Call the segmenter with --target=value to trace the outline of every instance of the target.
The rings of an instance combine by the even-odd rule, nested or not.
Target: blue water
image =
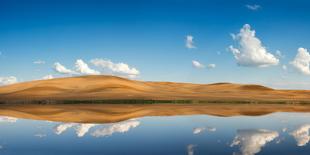
[[[257,154],[264,155],[272,155],[276,154],[289,155],[295,154],[302,155],[310,155],[310,136],[309,132],[310,126],[310,113],[274,113],[269,115],[259,116],[250,116],[220,117],[205,115],[183,116],[155,117],[147,117],[132,119],[117,123],[99,124],[90,124],[70,123],[30,120],[1,116],[0,119],[0,155],[66,155],[70,154],[79,155],[156,155],[210,155],[221,154],[234,155],[232,154],[251,155]]]

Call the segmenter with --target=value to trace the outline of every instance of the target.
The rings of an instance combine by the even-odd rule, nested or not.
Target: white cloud
[[[127,132],[132,128],[134,128],[140,125],[140,122],[135,120],[131,120],[129,121],[118,123],[113,124],[107,127],[104,127],[100,129],[95,130],[91,135],[95,137],[101,137],[110,136],[114,133],[123,133]]]
[[[113,62],[109,60],[99,59],[98,58],[96,59],[91,60],[91,63],[96,66],[101,68],[102,69],[110,71],[113,73],[127,76],[133,78],[139,75],[140,73],[136,68],[132,67],[131,67],[127,64],[120,62],[122,63],[113,63]]]
[[[60,124],[54,127],[54,130],[55,134],[59,135],[66,131],[68,129],[76,125],[75,123],[64,123]]]
[[[76,129],[76,133],[78,137],[83,137],[90,129],[91,128],[97,126],[97,124],[87,124],[83,123],[85,124],[79,124]]]
[[[298,52],[293,61],[290,62],[290,63],[295,69],[301,73],[306,75],[310,75],[310,55],[308,51],[306,51],[308,50],[304,48],[300,48],[299,47]]]
[[[14,123],[18,120],[18,119],[14,117],[4,116],[0,116],[0,122]]]
[[[67,129],[72,128],[74,127],[76,132],[76,134],[78,137],[82,137],[93,127],[97,126],[97,124],[92,124],[82,123],[78,124],[80,123],[61,123],[63,124],[58,124],[58,125],[54,127],[54,132],[59,135],[66,131]]]
[[[212,69],[216,67],[216,64],[209,64],[208,63],[207,68]]]
[[[68,69],[64,66],[58,62],[54,63],[54,68],[56,72],[63,74],[68,74],[72,75],[73,74],[77,74],[75,72],[69,69]]]
[[[190,35],[187,35],[186,38],[186,45],[185,46],[189,49],[197,48],[194,46],[194,40],[193,42],[194,37]]]
[[[303,125],[298,128],[290,133],[290,135],[292,135],[295,139],[297,141],[297,145],[300,146],[305,146],[310,140],[310,136],[309,132],[310,128],[310,124],[305,124],[307,125]]]
[[[13,84],[18,82],[17,78],[13,76],[8,76],[10,77],[0,77],[0,86],[4,85],[8,85]]]
[[[278,132],[274,131],[271,131],[263,129],[247,129],[245,130],[238,130],[236,135],[231,145],[231,147],[232,147],[236,145],[240,145],[240,150],[242,154],[243,155],[253,155],[261,151],[261,148],[265,146],[267,143],[272,141],[277,137],[279,136]]]
[[[261,6],[256,4],[252,5],[247,4],[246,6],[245,4],[245,7],[253,11],[255,11],[261,8]]]
[[[195,68],[201,68],[199,69],[204,68],[205,68],[205,66],[199,62],[195,60],[194,61],[193,59],[192,64]]]
[[[194,149],[196,146],[197,145],[189,144],[187,147],[187,154],[190,155],[194,155]]]
[[[53,75],[49,75],[51,74],[47,75],[41,78],[44,80],[53,79],[54,78]]]
[[[241,29],[239,33],[239,34],[234,35],[233,39],[238,42],[240,48],[236,48],[231,45],[230,47],[229,45],[229,50],[233,53],[234,57],[239,65],[244,66],[261,67],[265,67],[273,65],[277,65],[279,63],[279,59],[278,59],[272,54],[268,52],[261,42],[255,35],[255,30],[251,30],[251,28],[249,24],[245,24]]]
[[[45,61],[39,60],[37,60],[32,63],[36,64],[45,64]]]
[[[286,65],[282,65],[282,69],[285,70],[287,70],[287,66]]]
[[[90,68],[89,67],[83,60],[79,59],[77,61],[76,59],[75,68],[76,66],[76,71],[82,74],[89,75],[97,75],[101,73],[97,71]]]

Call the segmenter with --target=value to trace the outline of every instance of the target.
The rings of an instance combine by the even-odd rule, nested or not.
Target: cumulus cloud
[[[76,59],[75,68],[76,66],[76,71],[82,74],[89,75],[96,75],[100,74],[100,72],[92,69],[90,68],[89,67],[83,60],[79,59],[77,61]]]
[[[297,142],[297,146],[305,146],[310,140],[310,136],[309,132],[310,128],[310,124],[307,124],[303,125],[291,132],[290,135],[292,135],[295,139]]]
[[[247,4],[246,6],[245,4],[245,7],[253,11],[255,11],[261,8],[261,6],[256,4],[252,5]]]
[[[242,154],[243,155],[253,155],[261,151],[261,148],[265,146],[267,143],[272,141],[279,136],[278,132],[274,131],[271,131],[263,129],[246,129],[244,130],[237,130],[237,134],[234,139],[231,145],[231,147],[235,146],[236,145],[240,145],[240,150]]]
[[[194,46],[194,40],[193,42],[194,37],[190,35],[187,35],[186,37],[185,46],[189,49],[197,48]]]
[[[51,74],[47,75],[41,78],[44,80],[53,79],[54,78],[53,75],[49,75]]]
[[[75,132],[78,137],[82,137],[93,127],[97,126],[97,124],[79,123],[81,124],[77,123],[61,123],[63,124],[59,124],[54,127],[54,133],[58,135],[62,134],[64,132],[70,128],[75,128]]]
[[[95,137],[101,137],[110,136],[115,133],[123,133],[127,132],[132,128],[134,128],[140,125],[140,122],[136,120],[131,120],[129,121],[118,123],[113,124],[107,127],[105,127],[95,130],[91,135]]]
[[[198,69],[205,68],[205,66],[199,62],[195,60],[194,61],[193,59],[192,64],[195,68],[200,68]]]
[[[229,50],[233,53],[234,57],[239,65],[243,66],[258,67],[265,67],[273,65],[277,65],[279,63],[279,59],[278,59],[272,54],[268,52],[261,42],[255,35],[255,30],[251,30],[251,28],[249,24],[245,24],[241,29],[239,33],[239,34],[234,35],[234,33],[232,36],[233,40],[237,41],[240,47],[236,48],[232,46],[233,45],[229,46]]]
[[[207,68],[212,69],[216,67],[216,64],[209,64],[208,63]]]
[[[45,64],[45,61],[39,60],[37,60],[32,63],[36,64]]]
[[[64,66],[58,62],[57,62],[55,63],[54,64],[54,70],[57,72],[61,74],[71,74],[69,75],[75,74],[75,72],[69,69],[68,69]]]
[[[298,48],[298,50],[297,54],[294,59],[294,60],[289,63],[299,72],[306,75],[310,75],[310,55],[308,51],[306,50],[308,49],[302,48]]]
[[[75,125],[77,124],[74,123],[61,123],[63,124],[59,124],[54,127],[54,133],[58,135],[62,134],[64,132],[68,129],[74,126]]]
[[[187,154],[190,155],[194,155],[194,148],[197,146],[193,144],[189,144],[187,147]]]
[[[93,127],[97,126],[97,124],[88,124],[82,123],[84,124],[79,124],[76,129],[76,133],[78,137],[82,137]]]
[[[104,70],[110,71],[111,72],[115,74],[124,75],[133,78],[139,75],[140,73],[136,68],[132,67],[131,67],[127,64],[120,62],[122,63],[115,63],[110,60],[100,59],[97,58],[97,59],[90,60],[93,65],[98,67]]]
[[[0,77],[0,86],[4,85],[8,85],[13,84],[18,82],[17,78],[13,76],[8,76],[10,77]]]
[[[0,122],[14,123],[18,120],[18,119],[14,117],[4,116],[0,116]]]

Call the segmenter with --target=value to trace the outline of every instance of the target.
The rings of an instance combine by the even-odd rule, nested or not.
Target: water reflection
[[[267,154],[265,155],[281,154],[288,155],[293,154],[306,155],[310,154],[310,145],[308,145],[310,138],[310,115],[301,113],[277,113],[268,115],[253,117],[246,116],[230,117],[220,117],[204,115],[190,116],[154,117],[148,117],[133,119],[115,123],[96,124],[92,123],[72,123],[52,122],[20,119],[12,117],[0,116],[0,154],[30,154],[105,154],[119,155],[126,154],[185,154],[189,155],[210,154],[227,154],[234,155],[239,154],[244,155]],[[67,149],[73,147],[77,149]],[[282,120],[286,120],[284,124]]]
[[[272,141],[277,137],[279,136],[278,132],[274,131],[270,131],[265,129],[245,129],[241,130],[237,130],[237,134],[234,139],[231,145],[230,146],[232,147],[236,145],[240,145],[240,150],[242,154],[243,155],[253,155],[261,151],[261,148],[265,146],[267,143]]]
[[[307,124],[303,125],[291,132],[290,135],[292,135],[295,139],[297,142],[297,146],[304,146],[309,142],[310,138],[309,132],[310,126],[310,124]]]
[[[124,122],[113,124],[107,127],[103,127],[94,131],[94,132],[90,134],[95,137],[101,137],[110,136],[114,133],[123,133],[128,132],[131,128],[135,128],[140,125],[140,122],[136,120],[129,120]]]

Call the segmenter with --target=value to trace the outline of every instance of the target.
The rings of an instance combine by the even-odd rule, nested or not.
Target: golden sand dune
[[[310,91],[302,90],[276,90],[266,87],[258,85],[246,85],[227,83],[203,84],[180,83],[166,82],[148,82],[131,80],[119,77],[98,75],[99,76],[86,76],[34,81],[21,83],[0,87],[0,103],[7,103],[17,101],[26,101],[28,102],[42,100],[52,101],[73,100],[85,101],[102,100],[185,100],[219,102],[235,102],[239,101],[258,102],[310,102]]]

